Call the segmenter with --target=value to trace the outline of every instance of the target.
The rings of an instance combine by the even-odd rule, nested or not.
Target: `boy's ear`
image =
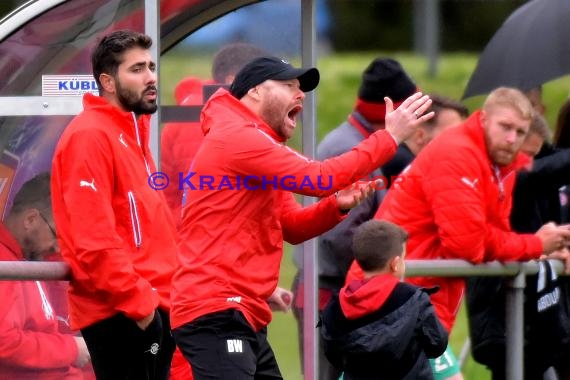
[[[401,262],[402,260],[400,256],[396,256],[391,259],[390,258],[389,264],[390,272],[394,273],[398,271],[400,266],[403,264]]]

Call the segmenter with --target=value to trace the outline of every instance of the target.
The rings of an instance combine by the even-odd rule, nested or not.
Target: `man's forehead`
[[[124,66],[132,66],[137,64],[141,64],[145,65],[154,64],[154,61],[151,54],[149,50],[140,48],[135,48],[127,50],[123,53],[121,62],[120,64]]]

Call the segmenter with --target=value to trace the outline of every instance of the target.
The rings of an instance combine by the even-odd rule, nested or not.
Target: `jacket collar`
[[[83,98],[83,105],[85,110],[89,109],[103,112],[115,121],[116,127],[139,143],[141,147],[147,146],[149,138],[150,122],[151,115],[142,115],[137,118],[133,112],[127,112],[123,111],[109,102],[103,97],[94,95],[90,93],[86,93]]]

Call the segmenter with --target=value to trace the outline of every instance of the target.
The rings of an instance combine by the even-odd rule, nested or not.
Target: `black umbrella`
[[[500,86],[515,87],[525,91],[538,86],[548,81],[564,75],[570,73],[570,0],[532,0],[515,10],[498,30],[481,54],[476,68],[470,79],[463,98],[487,93]]]

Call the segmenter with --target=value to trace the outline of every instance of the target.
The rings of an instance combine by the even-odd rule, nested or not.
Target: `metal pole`
[[[316,297],[318,284],[317,280],[318,266],[316,258],[316,240],[312,239],[303,244],[303,271],[304,293],[303,318],[303,370],[305,379],[314,380],[318,379],[318,344],[316,324],[317,320],[317,306]],[[304,67],[316,66],[315,43],[316,39],[315,16],[315,0],[301,0],[301,35],[302,63]],[[315,157],[316,134],[315,129],[316,120],[315,115],[316,100],[314,91],[306,94],[302,120],[302,142],[304,154],[310,157]],[[307,206],[314,202],[313,198],[304,196],[302,205]]]
[[[145,34],[149,35],[153,40],[153,44],[151,48],[151,53],[154,60],[155,60],[157,73],[160,73],[160,20],[160,0],[145,0],[144,4]],[[158,167],[160,164],[159,137],[160,115],[160,106],[155,115],[151,119],[151,123],[149,148]],[[161,94],[160,87],[160,77],[157,84],[158,93]],[[160,95],[158,99],[160,105]]]
[[[0,280],[18,280],[63,281],[67,281],[71,279],[71,269],[65,262],[49,262],[7,261],[0,261]]]
[[[424,16],[426,7],[425,4],[425,0],[414,0],[412,4],[413,8],[413,47],[416,54],[424,54],[426,50],[426,41],[425,28],[426,20]]]
[[[521,271],[513,278],[509,279],[506,295],[506,316],[505,320],[506,330],[506,380],[518,380],[523,379],[524,365],[523,361],[524,355],[524,317],[523,313],[524,299],[524,290],[526,283],[526,275],[525,271]]]
[[[429,77],[434,77],[437,73],[437,64],[438,60],[440,39],[439,28],[439,0],[426,0],[425,29],[425,52],[429,60],[428,73]]]

